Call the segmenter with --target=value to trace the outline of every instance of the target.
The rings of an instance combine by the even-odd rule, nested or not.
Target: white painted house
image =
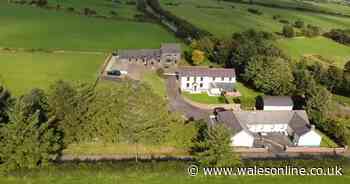
[[[180,87],[181,91],[185,92],[194,93],[206,93],[210,96],[218,96],[225,92],[229,93],[234,91],[234,85],[236,81],[235,69],[212,68],[187,67],[178,69],[178,75],[180,83]]]
[[[232,146],[254,147],[254,142],[259,135],[259,134],[263,134],[269,137],[269,133],[277,133],[287,138],[291,137],[290,143],[296,146],[320,146],[321,140],[321,136],[315,131],[314,127],[310,125],[306,112],[301,110],[297,111],[238,111],[237,112],[229,111],[218,112],[216,116],[214,121],[217,123],[224,123],[232,132]]]
[[[264,96],[263,99],[263,110],[274,110],[278,111],[282,110],[286,110],[290,111],[293,110],[293,101],[291,97],[287,96]]]

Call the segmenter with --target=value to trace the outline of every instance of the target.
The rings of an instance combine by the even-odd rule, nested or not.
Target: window
[[[188,82],[186,85],[187,89],[190,85]]]
[[[194,77],[194,81],[196,81],[196,77]]]
[[[200,87],[202,88],[203,87],[203,83],[200,83]]]
[[[203,77],[201,77],[200,80],[203,81]]]
[[[221,81],[224,81],[224,77],[221,77]]]
[[[230,76],[229,81],[232,81],[232,77],[231,78]]]
[[[212,80],[215,81],[215,79],[217,78],[213,77]]]
[[[187,77],[187,81],[191,80],[190,79],[190,77]]]

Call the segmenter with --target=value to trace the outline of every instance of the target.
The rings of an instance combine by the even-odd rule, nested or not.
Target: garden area
[[[234,85],[236,90],[242,95],[240,97],[220,96],[210,96],[206,93],[195,94],[191,94],[187,92],[182,92],[183,96],[195,102],[207,104],[218,104],[233,103],[237,103],[241,104],[241,108],[248,110],[248,109],[252,109],[255,107],[256,97],[263,95],[263,93],[258,92],[248,87],[242,83],[237,81]]]

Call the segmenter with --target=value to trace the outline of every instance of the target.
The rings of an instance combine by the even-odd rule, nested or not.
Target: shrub
[[[290,38],[295,37],[295,32],[292,26],[288,25],[284,25],[283,28],[282,33],[285,37]]]
[[[115,11],[111,10],[110,13],[111,15],[116,16],[117,14]]]
[[[276,20],[281,18],[281,15],[273,15],[273,19]]]
[[[164,76],[164,69],[163,68],[159,68],[156,70],[156,74],[160,77],[163,78]]]
[[[304,28],[305,25],[303,21],[301,20],[297,20],[296,22],[295,20],[294,27],[299,28],[299,29]]]
[[[284,19],[278,21],[281,23],[284,24],[289,24],[289,21]]]
[[[253,13],[251,14],[262,15],[263,14],[260,10],[252,8],[248,8],[248,12]]]

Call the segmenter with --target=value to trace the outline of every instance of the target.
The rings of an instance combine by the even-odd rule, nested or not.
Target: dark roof
[[[212,82],[211,84],[210,82],[210,87],[213,88],[219,88],[224,90],[222,91],[229,92],[233,92],[234,90],[234,85],[232,83],[216,82]]]
[[[163,43],[165,44],[161,44],[161,49],[160,49],[162,53],[181,53],[181,49],[180,44],[170,43]]]
[[[129,49],[125,50],[119,50],[118,53],[119,57],[123,59],[134,58],[155,58],[160,57],[160,50],[158,49]]]
[[[217,121],[225,123],[225,125],[229,126],[236,133],[244,129],[248,129],[246,125],[253,124],[288,124],[291,129],[292,129],[294,133],[298,134],[299,136],[304,134],[310,130],[310,124],[306,112],[302,110],[295,111],[239,111],[235,112],[229,111],[218,112],[217,117]]]
[[[181,76],[200,76],[217,77],[235,77],[235,69],[214,68],[209,68],[193,67],[183,67],[178,70],[178,74]]]
[[[294,115],[289,124],[289,125],[294,132],[295,133],[300,136],[306,133],[310,130],[310,126],[309,121],[304,119],[304,117],[303,117],[298,114],[294,114]]]
[[[286,96],[264,96],[263,98],[264,106],[293,106],[293,102],[291,98],[292,97]]]
[[[226,127],[230,128],[233,133],[237,133],[244,129],[245,125],[244,125],[239,122],[231,111],[220,111],[222,112],[218,112],[217,117],[217,122],[219,123],[223,123],[227,126]]]

